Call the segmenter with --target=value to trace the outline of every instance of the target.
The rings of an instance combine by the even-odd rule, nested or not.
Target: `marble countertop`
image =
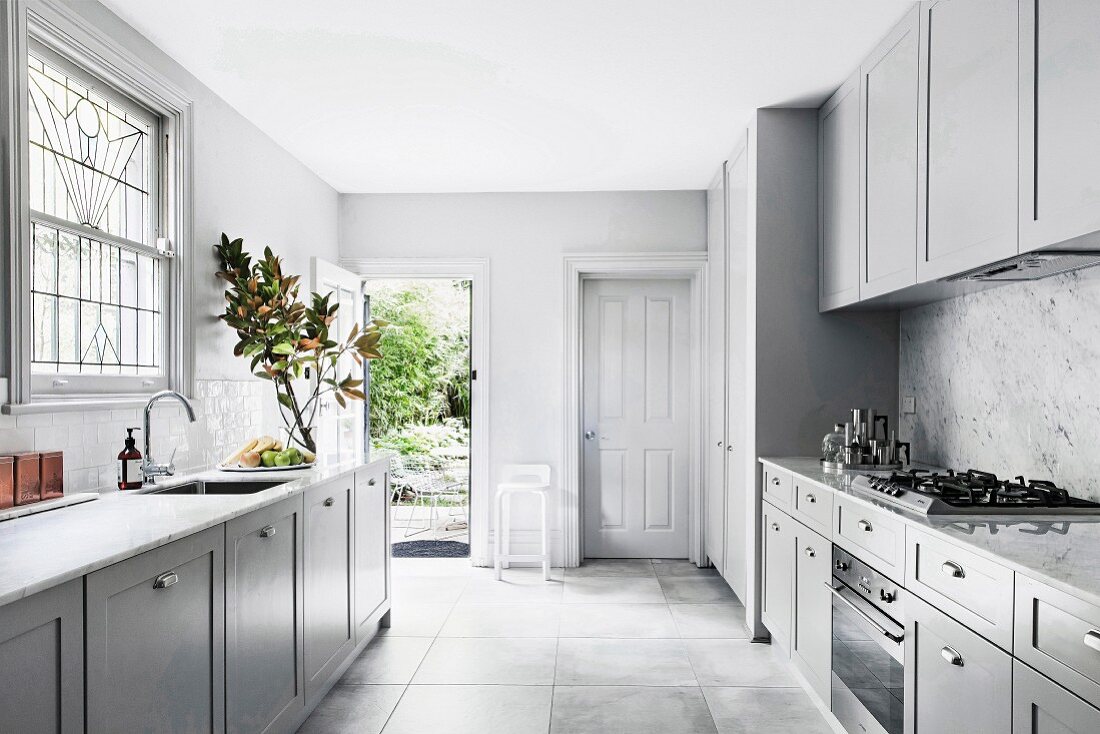
[[[851,490],[851,482],[860,472],[833,473],[824,471],[816,458],[780,458],[762,457],[760,461],[791,473],[820,486],[893,514],[909,525],[962,546],[1025,575],[1100,607],[1100,515],[1031,515],[1027,517],[1002,515],[929,517],[906,511]]]
[[[161,485],[170,486],[200,479],[224,481],[279,481],[285,483],[253,494],[231,495],[166,495],[151,493],[114,491],[105,493],[97,500],[0,523],[0,606],[4,605],[125,559],[303,492],[315,485],[390,459],[388,454],[374,457],[369,461],[356,461],[295,471],[236,473],[213,470],[172,478]]]

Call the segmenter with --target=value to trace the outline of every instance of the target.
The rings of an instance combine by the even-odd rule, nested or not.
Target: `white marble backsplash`
[[[158,403],[151,416],[152,452],[158,462],[167,461],[173,448],[177,450],[174,461],[179,472],[209,468],[246,439],[263,432],[263,406],[265,400],[273,402],[275,398],[269,384],[255,380],[196,380],[192,403],[197,416],[194,424],[187,421],[180,406],[172,400]],[[123,448],[127,427],[142,426],[141,409],[128,409],[73,411],[0,417],[0,453],[33,450],[60,450],[64,452],[66,493],[117,489],[117,455]],[[144,439],[139,432],[135,434],[139,450],[143,450]]]
[[[975,467],[1006,477],[1022,474],[1029,478],[1054,480],[1074,495],[1100,501],[1100,267],[1038,281],[1011,284],[901,312],[899,395],[916,397],[916,415],[901,415],[900,435],[913,444],[913,459],[958,468]]]

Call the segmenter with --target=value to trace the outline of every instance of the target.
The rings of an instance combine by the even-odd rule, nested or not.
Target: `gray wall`
[[[491,360],[490,413],[490,480],[496,482],[499,466],[506,463],[549,463],[557,482],[562,458],[564,305],[563,255],[572,252],[702,251],[706,249],[706,203],[703,191],[669,191],[661,192],[632,192],[345,195],[340,196],[340,253],[345,258],[473,257],[490,259]],[[517,506],[513,521],[513,545],[522,546],[530,536],[522,531],[535,527],[534,507]],[[559,519],[554,511],[551,522],[554,554],[560,553]]]
[[[900,395],[916,397],[916,415],[903,416],[902,431],[913,443],[914,458],[953,468],[975,467],[1009,477],[1022,473],[1029,478],[1054,480],[1077,495],[1100,501],[1100,317],[1100,269],[1090,269],[1031,283],[1009,285],[901,312]]]

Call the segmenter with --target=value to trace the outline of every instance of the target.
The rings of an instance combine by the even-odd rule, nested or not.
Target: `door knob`
[[[593,431],[586,431],[583,437],[587,440],[591,440],[595,439],[597,434]]]

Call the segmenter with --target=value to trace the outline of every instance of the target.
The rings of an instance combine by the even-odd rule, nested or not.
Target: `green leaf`
[[[294,345],[289,342],[281,342],[272,347],[272,353],[280,355],[290,355],[294,353],[295,349]]]

